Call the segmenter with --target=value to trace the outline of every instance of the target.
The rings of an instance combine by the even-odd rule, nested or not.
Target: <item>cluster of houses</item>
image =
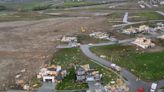
[[[85,64],[87,65],[77,65],[75,66],[76,74],[76,81],[78,82],[82,82],[95,81],[100,81],[102,77],[102,74],[98,73],[100,72],[94,69],[90,69],[90,68],[89,64]]]
[[[142,33],[148,33],[150,31],[150,27],[145,25],[141,25],[141,26],[138,27],[140,28],[131,27],[127,29],[123,30],[123,33],[127,34],[131,34]]]
[[[67,71],[66,70],[61,68],[61,66],[57,65],[58,66],[54,65],[52,65],[50,66],[45,68],[41,68],[39,74],[37,76],[38,79],[42,79],[44,83],[45,82],[53,82],[51,83],[57,82],[57,83],[62,81],[63,78],[67,75]]]
[[[110,36],[108,33],[104,32],[94,32],[88,35],[91,37],[93,37],[99,39],[104,39],[109,40]]]
[[[157,31],[164,32],[164,24],[160,22],[161,23],[157,23],[156,25],[157,26],[153,28],[146,25],[140,25],[138,28],[134,27],[131,26],[131,27],[123,30],[122,33],[129,34],[130,35],[131,34],[144,33],[157,32]]]
[[[150,40],[152,39],[148,39],[144,37],[140,37],[142,38],[136,38],[136,40],[132,42],[134,44],[144,49],[154,47],[156,45]]]

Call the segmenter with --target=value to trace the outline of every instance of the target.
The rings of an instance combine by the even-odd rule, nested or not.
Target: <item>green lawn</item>
[[[83,44],[94,43],[107,42],[109,42],[109,40],[101,39],[96,38],[92,37],[88,36],[90,35],[85,35],[81,34],[77,36],[78,40],[78,42]]]
[[[83,89],[89,88],[88,87],[87,83],[79,83],[81,82],[77,83],[74,83],[76,78],[75,70],[72,68],[71,70],[70,68],[69,74],[65,77],[63,81],[59,83],[58,84],[56,87],[58,90],[64,90],[62,89],[70,90],[75,89],[77,90],[80,89],[78,90]],[[73,83],[73,85],[71,84],[69,83]]]
[[[70,74],[70,75],[67,76],[66,79],[57,85],[57,89],[60,90],[64,90],[71,89],[75,90],[76,89],[82,88],[86,89],[87,88],[86,84],[80,84],[75,81],[76,80],[74,76],[74,72],[72,72],[72,68],[73,66],[71,65],[76,64],[82,65],[85,64],[90,64],[91,68],[96,69],[101,73],[103,74],[102,83],[105,84],[106,84],[112,80],[116,80],[118,77],[118,76],[107,69],[102,67],[102,66],[97,65],[99,64],[94,63],[89,59],[83,55],[83,53],[79,50],[81,49],[76,48],[73,48],[69,49],[61,49],[55,53],[53,58],[52,63],[53,64],[61,65],[62,67],[67,69]],[[70,86],[67,85],[72,85]]]
[[[164,19],[164,16],[161,15],[153,11],[147,11],[143,12],[140,12],[132,14],[134,16],[139,16],[134,18],[128,19],[131,21],[143,21],[156,20],[160,20]]]
[[[109,46],[95,47],[91,48],[92,51],[98,55],[105,55],[107,56],[107,60],[110,60],[115,63],[123,67],[128,69],[138,76],[142,79],[150,81],[156,81],[162,79],[164,79],[164,71],[163,73],[164,67],[164,51],[158,52],[144,52],[138,51],[137,53],[136,48],[135,48],[131,46],[126,46],[116,45],[112,45],[114,46]]]

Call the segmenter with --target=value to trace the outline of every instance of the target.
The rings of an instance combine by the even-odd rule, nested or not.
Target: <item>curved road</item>
[[[141,80],[136,81],[137,79],[137,77],[129,71],[125,69],[123,69],[120,71],[120,75],[124,77],[124,78],[128,80],[128,84],[130,89],[130,92],[136,92],[137,88],[142,87],[144,87],[146,92],[149,92],[151,85],[151,83],[145,82]],[[111,61],[107,61],[107,60],[101,58],[95,54],[90,51],[90,47],[95,46],[101,46],[108,45],[112,45],[116,44],[116,42],[110,42],[106,43],[94,44],[92,46],[86,45],[81,45],[80,48],[85,55],[91,59],[95,61],[94,62],[101,64],[109,68],[113,68],[111,66],[112,62]],[[117,43],[127,43],[128,43],[134,40],[135,39],[129,39],[127,40],[122,40]],[[164,80],[160,80],[162,81],[159,81],[158,86],[159,89],[161,87],[164,86]]]

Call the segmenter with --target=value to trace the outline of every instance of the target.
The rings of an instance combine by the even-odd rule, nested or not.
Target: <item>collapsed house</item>
[[[150,27],[145,25],[141,25],[140,27],[139,25],[138,32],[141,32],[148,33],[150,29]]]
[[[134,41],[132,43],[144,49],[152,47],[156,46],[155,45],[151,40],[152,39],[148,39],[144,37],[140,38],[138,38]]]
[[[160,22],[158,24],[157,22],[157,27],[155,29],[159,31],[164,32],[164,24]]]
[[[92,37],[100,39],[107,39],[108,40],[110,35],[105,32],[94,32],[88,35],[91,37]]]
[[[61,66],[56,65],[58,66],[53,65],[52,66],[45,68],[40,69],[40,71],[38,75],[37,74],[37,78],[42,79],[44,83],[45,82],[50,82],[54,83],[55,82],[59,82],[66,76],[67,72],[67,71],[61,68]]]
[[[84,65],[76,66],[75,70],[76,68],[76,80],[79,82],[95,81],[100,81],[102,77],[102,74],[99,73],[99,71],[97,71],[94,69],[90,69],[90,68],[89,64]]]
[[[63,36],[61,40],[61,42],[71,42],[72,41],[77,42],[77,37],[69,37]]]
[[[164,35],[160,36],[159,36],[156,38],[164,39]]]
[[[148,33],[150,31],[150,27],[145,25],[142,25],[137,28],[131,27],[127,29],[125,29],[124,28],[123,33],[127,34],[131,34],[142,33]]]
[[[122,79],[117,79],[116,81],[114,80],[110,81],[110,83],[108,83],[108,84],[104,86],[105,91],[108,92],[129,92],[129,88],[124,82]]]
[[[131,27],[122,31],[124,32],[122,33],[129,34],[133,34],[137,33],[137,30],[135,28]]]
[[[57,48],[68,47],[76,47],[80,45],[80,43],[77,43],[78,39],[77,41],[77,37],[63,36],[61,39],[62,44],[63,43],[66,43],[68,45],[63,44],[65,45],[61,45],[57,46]]]

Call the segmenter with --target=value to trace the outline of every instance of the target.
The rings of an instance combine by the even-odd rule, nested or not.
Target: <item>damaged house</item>
[[[134,41],[132,43],[144,49],[152,47],[156,46],[155,45],[151,40],[152,39],[148,39],[144,37],[140,38],[138,38]]]

